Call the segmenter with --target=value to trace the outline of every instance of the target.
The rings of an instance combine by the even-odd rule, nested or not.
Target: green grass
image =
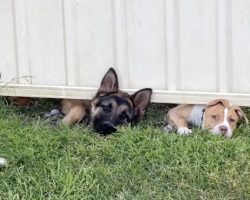
[[[0,156],[8,158],[8,166],[0,168],[0,199],[114,199],[141,199],[145,200],[162,199],[250,199],[250,128],[245,125],[241,125],[232,139],[226,139],[222,137],[213,136],[206,132],[197,129],[192,136],[182,137],[176,134],[166,134],[161,129],[163,125],[163,117],[167,108],[166,105],[152,105],[145,120],[135,128],[121,128],[118,133],[111,136],[103,137],[92,133],[90,129],[82,124],[71,127],[58,127],[52,126],[50,121],[42,117],[44,111],[48,110],[50,103],[45,102],[40,106],[29,109],[22,109],[11,106],[6,106],[0,99]]]

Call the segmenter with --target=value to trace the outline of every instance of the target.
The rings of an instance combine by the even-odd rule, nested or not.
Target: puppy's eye
[[[112,110],[112,106],[110,105],[103,105],[101,106],[104,112],[106,113],[110,113]]]
[[[212,115],[212,117],[211,115],[212,119],[217,120],[218,119],[218,115]]]
[[[230,118],[229,121],[230,123],[234,123],[236,120],[232,118]]]
[[[128,119],[128,115],[126,113],[122,113],[119,117],[120,120],[123,121]]]

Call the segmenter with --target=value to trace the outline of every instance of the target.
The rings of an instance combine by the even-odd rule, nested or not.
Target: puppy
[[[202,129],[209,130],[215,135],[222,135],[228,138],[231,138],[238,122],[240,120],[244,119],[247,124],[248,120],[246,116],[239,106],[231,105],[229,101],[225,99],[217,99],[212,101],[211,101],[206,105],[180,105],[170,110],[167,115],[165,120],[167,125],[163,128],[167,131],[176,131],[181,135],[189,134],[193,131],[187,127],[189,126],[187,125],[202,126]]]
[[[11,97],[7,97],[7,99],[10,104],[22,107],[29,107],[37,104],[37,101],[35,99],[27,97],[13,97],[9,96]]]
[[[148,88],[143,89],[138,91],[132,95],[126,93],[119,90],[119,87],[117,75],[114,69],[110,68],[104,76],[102,80],[99,88],[96,95],[91,101],[85,100],[62,100],[62,111],[65,115],[62,121],[65,124],[72,124],[80,121],[89,116],[91,125],[96,132],[103,134],[109,134],[116,131],[117,127],[130,124],[136,124],[143,116],[150,103],[152,89]]]

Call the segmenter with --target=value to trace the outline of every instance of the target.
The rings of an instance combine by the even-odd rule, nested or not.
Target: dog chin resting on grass
[[[84,120],[88,116],[90,116],[90,123],[93,128],[95,132],[102,134],[109,134],[116,131],[117,127],[132,124],[136,124],[143,116],[150,103],[152,89],[148,88],[142,89],[136,92],[132,96],[126,93],[119,90],[119,87],[117,75],[114,69],[110,68],[106,73],[103,78],[101,82],[100,86],[95,96],[91,101],[85,100],[72,100],[66,99],[61,102],[61,111],[64,115],[61,123],[71,125]]]

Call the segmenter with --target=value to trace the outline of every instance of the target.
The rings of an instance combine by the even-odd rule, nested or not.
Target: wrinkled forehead
[[[208,114],[214,114],[214,113],[218,114],[222,113],[220,114],[224,114],[225,108],[222,104],[219,104],[206,108],[205,113]]]
[[[206,114],[209,115],[218,114],[222,115],[227,114],[227,117],[232,116],[230,117],[238,118],[238,117],[235,111],[234,107],[230,106],[229,107],[225,107],[225,106],[221,104],[219,104],[206,108]]]

